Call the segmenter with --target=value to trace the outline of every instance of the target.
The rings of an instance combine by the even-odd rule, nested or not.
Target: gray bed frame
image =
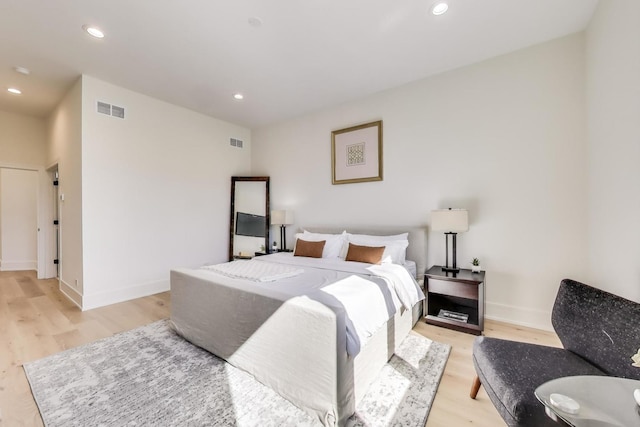
[[[210,275],[202,271],[190,269],[171,270],[171,322],[177,332],[191,342],[226,360],[233,365],[246,371],[296,405],[319,419],[322,424],[328,426],[345,425],[369,386],[420,317],[421,303],[416,304],[412,310],[400,310],[369,340],[356,357],[349,357],[346,351],[346,317],[343,309],[327,306],[305,297],[294,297],[258,290],[250,284],[239,286],[212,283]],[[418,276],[424,272],[426,261],[426,229],[371,229],[346,231],[362,234],[397,234],[408,231],[410,244],[407,258],[416,261]],[[324,227],[311,227],[306,230],[317,232],[339,232],[343,231]]]

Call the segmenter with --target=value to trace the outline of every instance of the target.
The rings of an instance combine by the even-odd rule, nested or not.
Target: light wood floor
[[[21,364],[58,352],[168,317],[170,310],[170,298],[168,292],[88,311],[82,312],[59,291],[57,280],[37,280],[34,272],[0,272],[0,427],[27,426],[43,426]],[[494,427],[505,425],[481,388],[476,401],[468,397],[474,373],[471,357],[473,336],[418,322],[415,331],[434,340],[451,344],[452,350],[427,423],[427,427],[461,426],[466,425]],[[485,335],[549,345],[560,345],[555,334],[487,320],[485,327]]]

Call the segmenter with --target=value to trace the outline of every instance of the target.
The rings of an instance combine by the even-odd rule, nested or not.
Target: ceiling
[[[0,0],[0,110],[42,117],[47,116],[82,73],[128,89],[228,121],[253,128],[294,117],[532,45],[583,30],[589,22],[598,0],[448,0],[449,12],[436,17],[428,11],[436,0],[233,0],[54,0]],[[81,29],[84,24],[96,25],[107,35],[102,39],[93,39]],[[15,96],[5,90],[11,86],[19,87],[24,94]],[[27,76],[15,72],[15,66],[27,67],[31,73]],[[245,95],[239,102],[232,97],[237,91]],[[251,25],[250,19],[260,18],[261,26]]]

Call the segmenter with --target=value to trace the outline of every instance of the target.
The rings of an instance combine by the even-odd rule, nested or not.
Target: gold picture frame
[[[332,184],[342,184],[366,182],[383,180],[382,132],[382,120],[338,130],[332,132],[331,150],[332,154]]]

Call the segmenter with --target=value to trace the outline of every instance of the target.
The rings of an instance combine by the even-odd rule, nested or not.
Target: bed
[[[324,426],[344,425],[370,384],[420,317],[422,293],[419,289],[408,299],[394,292],[392,281],[372,273],[369,264],[348,262],[341,259],[317,259],[294,256],[290,253],[279,253],[256,258],[243,265],[258,268],[277,265],[275,276],[282,270],[282,279],[262,281],[235,276],[224,269],[230,269],[245,261],[237,261],[216,267],[195,269],[176,269],[171,271],[171,325],[181,336],[251,374],[299,407],[318,418]],[[410,271],[414,277],[425,270],[425,229],[415,229],[408,232],[409,246],[406,250],[406,259],[416,259],[415,263],[407,262],[402,271]],[[386,319],[380,324],[370,319],[358,320],[354,310],[361,310],[363,304],[378,308],[368,312],[386,312]],[[391,235],[395,230],[350,230],[350,233]],[[314,233],[340,233],[336,230],[314,229]],[[294,275],[292,270],[303,270]]]

